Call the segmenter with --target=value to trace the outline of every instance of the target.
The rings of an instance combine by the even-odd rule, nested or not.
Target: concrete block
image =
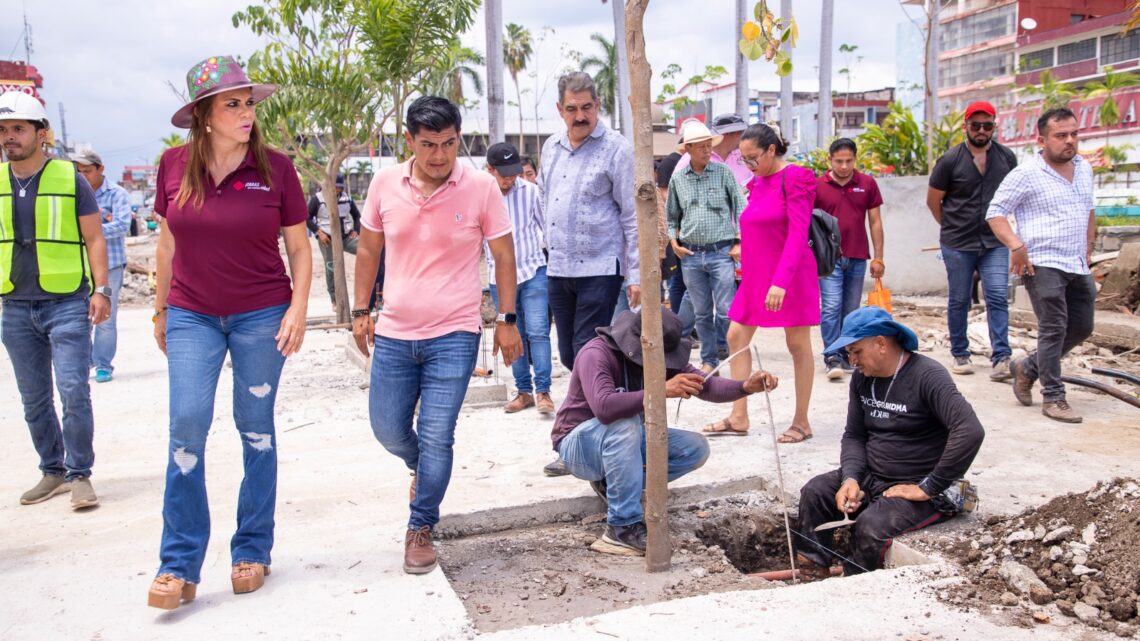
[[[1119,255],[1115,260],[1111,269],[1105,278],[1100,294],[1102,296],[1125,293],[1130,289],[1140,267],[1140,242],[1129,242],[1121,245]]]

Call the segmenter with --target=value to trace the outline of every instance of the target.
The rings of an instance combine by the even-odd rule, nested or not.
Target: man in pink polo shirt
[[[438,565],[431,536],[451,476],[455,424],[475,362],[481,335],[479,259],[484,239],[494,259],[500,311],[494,337],[495,352],[501,351],[508,366],[522,354],[521,340],[515,325],[516,268],[510,222],[498,186],[488,173],[464,168],[456,159],[460,140],[461,112],[445,98],[426,96],[415,100],[407,111],[405,139],[414,157],[399,165],[380,170],[370,184],[362,216],[356,264],[353,334],[362,353],[368,354],[367,341],[374,341],[369,403],[372,431],[385,449],[401,458],[412,472],[409,524],[405,539],[404,572],[426,574]],[[385,252],[384,306],[375,325],[370,314],[371,289],[382,248]],[[420,407],[415,428],[412,417],[418,400]]]

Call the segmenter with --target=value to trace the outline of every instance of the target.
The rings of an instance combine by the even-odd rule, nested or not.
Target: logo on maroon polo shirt
[[[455,221],[457,222],[461,222],[464,216],[460,213],[456,213],[455,216]]]
[[[233,184],[234,189],[239,191],[244,189],[245,188],[245,184],[244,183],[239,181],[235,181]]]

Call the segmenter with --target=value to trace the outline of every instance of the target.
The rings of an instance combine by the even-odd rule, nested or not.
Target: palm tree
[[[1116,93],[1122,89],[1140,84],[1140,76],[1131,72],[1116,73],[1111,66],[1105,66],[1104,70],[1105,74],[1101,81],[1089,83],[1085,87],[1085,99],[1104,97],[1103,102],[1098,110],[1098,118],[1105,130],[1105,146],[1108,147],[1111,128],[1120,122],[1120,114],[1115,98]]]
[[[503,54],[505,65],[513,80],[516,90],[520,126],[518,134],[519,143],[518,147],[519,153],[523,153],[523,114],[521,98],[521,92],[518,80],[518,74],[525,69],[533,52],[531,40],[531,32],[523,26],[516,23],[508,23],[506,27],[506,36],[503,45]]]
[[[1067,107],[1072,99],[1077,96],[1077,91],[1070,85],[1059,82],[1050,69],[1041,72],[1037,85],[1033,85],[1016,90],[1019,93],[1030,96],[1031,98],[1041,98],[1043,111],[1059,107]]]
[[[438,69],[441,73],[437,81],[437,90],[451,101],[465,109],[469,106],[464,90],[464,80],[470,82],[475,94],[479,96],[483,96],[483,81],[477,70],[472,65],[482,66],[486,64],[483,55],[477,50],[456,44],[447,51],[439,61]]]
[[[611,116],[611,128],[617,129],[616,95],[617,91],[617,71],[616,50],[613,42],[607,39],[600,33],[593,33],[589,38],[600,45],[603,53],[601,57],[593,55],[582,58],[580,64],[582,70],[592,75],[597,89],[601,108]]]
[[[182,145],[186,142],[183,136],[180,133],[174,132],[169,135],[164,137],[161,139],[162,149],[156,158],[154,164],[158,165],[163,153],[168,149]]]

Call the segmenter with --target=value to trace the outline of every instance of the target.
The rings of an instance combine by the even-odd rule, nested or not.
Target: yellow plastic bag
[[[875,278],[875,288],[868,293],[867,306],[876,306],[886,310],[890,313],[894,313],[891,302],[891,293],[889,289],[883,287],[881,278]]]

